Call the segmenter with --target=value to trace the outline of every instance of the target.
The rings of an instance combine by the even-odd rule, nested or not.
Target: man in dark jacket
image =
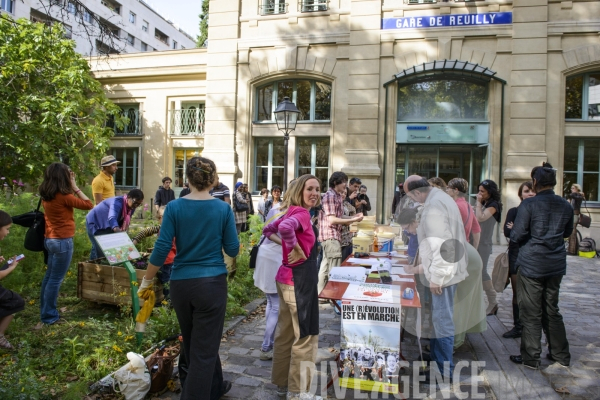
[[[539,368],[540,363],[542,327],[546,334],[549,347],[547,358],[564,366],[570,365],[570,353],[564,323],[558,307],[560,283],[566,272],[566,252],[563,239],[569,237],[573,229],[573,208],[567,201],[554,193],[553,189],[556,184],[556,170],[548,163],[544,163],[542,167],[535,167],[532,171],[531,175],[536,196],[524,200],[519,207],[511,234],[509,239],[519,244],[519,252],[517,260],[518,273],[517,277],[519,289],[517,295],[521,321],[523,328],[521,340],[521,354],[510,356],[511,361],[535,369]]]
[[[175,200],[175,195],[174,191],[170,187],[172,181],[170,177],[164,177],[162,180],[163,185],[159,187],[155,195],[154,202],[154,206],[157,214],[161,206],[166,206],[170,201]]]
[[[184,189],[181,191],[179,196],[180,198],[185,196],[191,193],[190,187],[189,186],[189,182],[186,181],[184,184]]]
[[[403,183],[399,183],[398,186],[399,191],[395,191],[392,206],[392,215],[399,215],[400,210],[397,209],[399,205],[400,205],[403,198],[406,194],[404,190]]]

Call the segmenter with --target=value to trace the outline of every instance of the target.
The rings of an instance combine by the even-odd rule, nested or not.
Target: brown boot
[[[496,300],[496,292],[493,286],[492,279],[487,281],[483,281],[483,288],[487,296],[488,300],[488,306],[486,310],[486,315],[496,315],[498,310],[498,304]]]

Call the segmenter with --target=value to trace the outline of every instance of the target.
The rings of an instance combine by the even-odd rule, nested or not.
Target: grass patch
[[[20,294],[27,301],[25,310],[17,314],[5,334],[16,349],[13,353],[0,350],[0,399],[80,399],[85,395],[88,385],[116,370],[127,362],[126,355],[128,351],[142,352],[166,337],[179,332],[176,314],[170,307],[155,308],[141,347],[137,347],[130,306],[121,307],[98,304],[77,298],[77,263],[88,258],[91,246],[85,229],[85,211],[75,210],[76,230],[73,259],[61,288],[58,303],[59,312],[68,322],[62,325],[46,327],[39,331],[31,330],[40,320],[39,299],[41,283],[46,270],[42,253],[29,252],[22,247],[26,229],[13,224],[10,235],[0,243],[0,254],[6,258],[23,253],[26,257],[10,275],[0,282],[3,286]],[[253,284],[253,271],[248,268],[249,252],[260,236],[262,226],[257,217],[252,217],[250,231],[240,236],[241,246],[235,277],[229,281],[227,318],[246,313],[243,306],[263,294]],[[37,198],[28,193],[15,197],[0,199],[0,208],[13,216],[29,211],[37,207]],[[146,239],[138,248],[143,249],[152,246],[154,239]],[[145,224],[154,222],[146,219]]]

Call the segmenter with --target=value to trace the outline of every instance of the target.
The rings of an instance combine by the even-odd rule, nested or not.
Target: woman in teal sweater
[[[172,305],[175,309],[183,338],[183,353],[188,364],[188,375],[182,385],[181,399],[218,399],[231,389],[231,383],[224,380],[218,354],[224,322],[227,298],[227,272],[221,248],[229,257],[235,257],[240,249],[233,212],[229,205],[211,196],[209,192],[219,181],[214,161],[201,157],[194,157],[188,161],[186,175],[190,185],[191,193],[168,204],[164,213],[161,227],[140,291],[151,286],[157,272],[168,256],[174,237],[177,250],[172,269],[170,289]]]

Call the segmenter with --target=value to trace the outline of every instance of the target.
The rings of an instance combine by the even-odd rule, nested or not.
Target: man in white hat
[[[96,205],[108,198],[115,197],[115,188],[113,176],[116,172],[120,161],[117,161],[113,155],[102,157],[100,166],[102,169],[100,173],[92,180],[92,187],[93,195]]]

